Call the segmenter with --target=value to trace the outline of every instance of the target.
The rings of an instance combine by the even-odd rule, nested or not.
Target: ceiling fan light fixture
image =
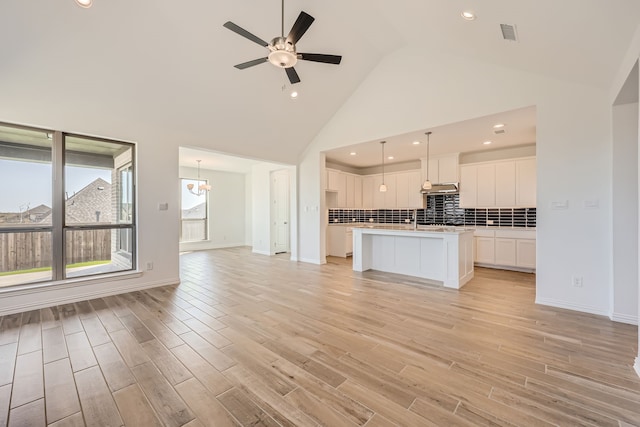
[[[75,0],[77,4],[81,7],[86,8],[90,8],[92,5],[92,0]]]
[[[299,95],[299,93],[295,90],[290,93],[290,98],[295,99],[297,99]]]

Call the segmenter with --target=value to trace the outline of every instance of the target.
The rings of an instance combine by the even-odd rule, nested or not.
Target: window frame
[[[184,191],[188,191],[186,188],[187,181],[195,182],[195,188],[198,188],[200,183],[209,184],[208,179],[198,178],[190,178],[180,177],[180,224],[179,243],[194,243],[208,241],[210,240],[209,231],[209,207],[210,209],[209,191],[204,192],[205,201],[204,218],[188,219],[183,218],[184,209],[182,205],[182,196]],[[204,223],[204,235],[202,239],[194,240],[183,240],[184,221],[188,222],[203,221]]]
[[[36,225],[25,227],[3,227],[0,223],[0,233],[8,233],[51,232],[51,278],[46,280],[24,281],[9,285],[6,288],[50,282],[52,284],[70,279],[86,279],[117,273],[130,272],[138,270],[137,261],[138,257],[137,232],[136,144],[131,142],[121,141],[108,138],[96,137],[66,132],[0,122],[0,126],[8,128],[20,129],[51,134],[51,172],[52,176],[51,193],[51,214],[52,220],[50,225]],[[109,224],[67,224],[65,219],[66,215],[65,174],[65,137],[76,137],[88,140],[107,142],[120,145],[130,150],[130,161],[124,165],[130,166],[131,190],[131,221],[126,223],[120,223],[119,211],[116,219]],[[131,267],[114,271],[97,272],[93,274],[73,275],[69,276],[66,269],[67,249],[67,232],[87,230],[117,230],[114,234],[123,234],[121,230],[129,230],[131,234],[130,262]],[[111,184],[120,186],[119,178],[120,167],[114,166],[112,173],[116,172],[116,181]],[[118,192],[118,209],[121,202]]]

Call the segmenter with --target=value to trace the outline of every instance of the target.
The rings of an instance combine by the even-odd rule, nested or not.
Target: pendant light
[[[385,160],[384,153],[384,143],[385,145],[386,141],[381,141],[382,149],[382,183],[379,188],[380,193],[381,192],[385,192],[387,191],[387,187],[384,181],[384,165],[385,163],[384,158]]]
[[[426,168],[426,173],[425,180],[422,185],[422,189],[424,190],[428,190],[432,189],[432,185],[429,179],[429,144],[430,136],[432,132],[430,131],[425,133],[427,135],[427,139]]]
[[[187,184],[187,187],[188,191],[197,196],[201,196],[205,194],[206,192],[210,191],[212,187],[208,184],[205,182],[200,183],[201,182],[200,177],[200,164],[201,160],[197,160],[198,166],[198,178],[197,182],[199,183],[197,192],[195,191],[194,190],[194,184],[192,183]]]

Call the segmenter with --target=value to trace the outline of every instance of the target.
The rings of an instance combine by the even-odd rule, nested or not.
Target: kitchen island
[[[438,227],[414,228],[402,226],[374,226],[353,227],[353,270],[361,272],[370,269],[418,277],[442,283],[445,287],[459,289],[472,279],[474,274],[473,245],[473,230],[457,227]]]

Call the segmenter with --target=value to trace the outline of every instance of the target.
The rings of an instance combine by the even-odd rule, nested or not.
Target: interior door
[[[289,186],[289,174],[287,170],[278,171],[272,172],[272,186],[271,190],[272,198],[272,216],[273,234],[272,238],[274,253],[290,252],[290,209]]]

